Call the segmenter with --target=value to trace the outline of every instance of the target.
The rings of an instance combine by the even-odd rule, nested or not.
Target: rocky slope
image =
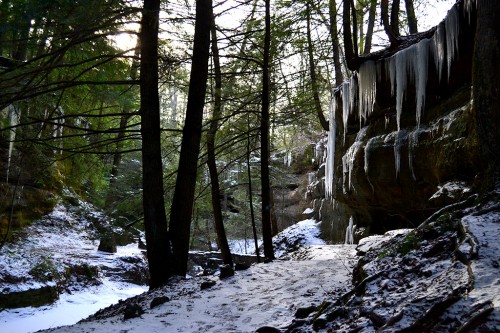
[[[500,328],[500,266],[498,262],[500,247],[496,238],[500,231],[500,185],[497,190],[480,199],[475,195],[446,207],[421,224],[418,228],[389,232],[384,236],[374,236],[362,239],[357,248],[360,259],[354,270],[353,285],[349,291],[327,299],[305,318],[299,317],[284,331],[289,332],[443,332],[498,332]]]

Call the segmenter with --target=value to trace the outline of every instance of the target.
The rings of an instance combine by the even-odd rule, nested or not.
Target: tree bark
[[[212,0],[196,0],[196,14],[192,61],[186,115],[182,138],[181,149],[177,178],[171,209],[169,230],[172,242],[173,254],[173,264],[170,269],[172,274],[184,276],[187,271],[187,266],[192,213],[198,167],[198,158],[201,140],[203,111],[207,84],[210,41],[210,28],[211,20],[210,13],[212,6]]]
[[[343,15],[344,45],[344,49],[345,57],[348,69],[353,70],[357,69],[355,64],[356,60],[352,38],[351,21],[351,11],[350,0],[345,0],[343,3]]]
[[[407,16],[409,30],[410,34],[414,34],[418,33],[418,27],[417,20],[414,9],[414,4],[413,0],[405,0],[405,5]]]
[[[253,203],[253,197],[252,180],[250,159],[251,155],[250,138],[250,132],[248,129],[247,134],[246,159],[248,180],[248,192],[250,213],[252,229],[254,241],[255,251],[257,258],[257,262],[261,263],[260,262],[260,251],[258,243],[258,238],[256,225],[255,218]],[[247,113],[247,125],[250,129],[250,115],[251,114]]]
[[[214,107],[209,130],[207,134],[207,164],[209,171],[211,182],[211,196],[214,219],[214,223],[219,247],[221,251],[223,262],[228,265],[233,266],[233,262],[225,231],[220,200],[220,194],[219,179],[216,162],[215,151],[215,139],[218,127],[218,121],[222,114],[222,77],[219,58],[219,52],[217,42],[217,37],[214,14],[211,7],[211,42],[212,56],[214,67],[215,88],[214,93]]]
[[[369,54],[371,50],[373,33],[375,23],[376,13],[376,9],[377,1],[375,0],[370,0],[370,4],[368,22],[366,36],[364,48],[363,53],[363,55]]]
[[[337,15],[336,0],[329,0],[330,31],[330,35],[332,40],[332,47],[335,72],[335,82],[336,86],[340,86],[344,80],[340,59],[340,51],[339,38],[337,26]]]
[[[150,276],[150,287],[155,288],[167,283],[169,276],[168,268],[170,264],[171,255],[167,230],[167,224],[164,203],[163,174],[161,154],[160,110],[158,88],[158,28],[160,4],[160,0],[144,0],[144,6],[141,23],[141,55],[140,74],[142,153],[143,177],[143,199],[144,219]]]
[[[477,23],[473,56],[472,80],[473,112],[475,119],[475,127],[480,149],[480,159],[482,172],[481,183],[481,190],[485,192],[493,189],[499,176],[500,145],[498,143],[500,124],[500,79],[498,73],[500,73],[500,26],[497,21],[500,14],[500,0],[477,0]]]
[[[396,46],[398,43],[398,35],[394,32],[392,28],[391,23],[389,20],[389,7],[388,0],[381,0],[381,18],[384,29],[385,32],[389,39],[391,46]]]
[[[399,16],[400,4],[400,0],[393,0],[391,10],[390,19],[390,23],[391,29],[395,36],[398,37],[400,36],[399,27]]]
[[[322,109],[319,95],[317,79],[316,77],[314,60],[312,39],[311,34],[311,27],[310,20],[311,22],[310,13],[310,5],[308,1],[306,11],[306,18],[307,40],[307,46],[309,63],[309,67],[314,105],[315,110],[323,130],[329,131],[329,123],[326,119],[323,113]]]
[[[262,100],[261,127],[261,179],[262,201],[262,227],[264,251],[264,256],[269,260],[274,259],[274,252],[272,242],[271,215],[270,183],[269,164],[269,133],[270,117],[269,112],[270,100],[269,88],[270,44],[271,33],[270,32],[270,0],[265,0],[265,35],[264,42],[263,65]]]

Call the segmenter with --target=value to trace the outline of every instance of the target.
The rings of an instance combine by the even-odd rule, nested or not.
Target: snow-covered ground
[[[299,251],[286,253],[287,260],[277,260],[273,262],[252,265],[249,269],[236,272],[235,276],[222,280],[215,277],[200,277],[183,279],[161,289],[140,295],[126,302],[138,304],[145,312],[138,318],[123,320],[125,303],[118,304],[98,314],[90,321],[84,321],[72,326],[67,326],[48,330],[48,332],[173,332],[254,332],[258,327],[270,325],[281,327],[288,325],[298,308],[321,304],[325,298],[334,297],[349,287],[356,249],[352,246],[335,245],[329,246],[316,237],[318,233],[316,222],[311,219],[294,226],[280,235],[281,241],[286,233],[293,239],[298,239],[303,247]],[[153,299],[160,296],[165,296],[169,298],[168,302],[150,309],[150,304]],[[207,280],[214,281],[215,285],[208,289],[201,290],[200,285]]]
[[[71,325],[103,308],[122,300],[140,294],[147,290],[147,287],[133,284],[113,281],[105,279],[101,285],[87,288],[71,294],[65,293],[60,296],[59,300],[53,304],[36,308],[30,307],[4,310],[0,312],[0,332],[5,333],[26,333],[63,325]]]
[[[60,296],[55,303],[38,307],[29,307],[10,309],[0,309],[0,333],[23,333],[68,324],[73,324],[100,309],[127,298],[137,295],[147,290],[147,286],[128,283],[135,279],[140,279],[141,270],[146,268],[145,258],[136,243],[117,247],[117,252],[112,254],[98,251],[99,241],[94,222],[105,220],[104,214],[81,200],[77,206],[58,204],[52,213],[35,222],[18,233],[15,242],[6,244],[0,253],[0,293],[5,294],[15,292],[21,292],[46,286],[53,287]],[[68,274],[71,267],[84,267],[92,270],[98,274],[91,278]]]
[[[269,325],[279,327],[283,327],[289,324],[298,308],[321,304],[325,298],[332,298],[341,293],[350,283],[354,252],[353,246],[333,246],[330,252],[332,256],[327,259],[323,252],[321,260],[315,259],[313,253],[319,253],[313,249],[308,260],[302,261],[291,260],[285,261],[276,261],[266,264],[257,264],[244,271],[238,271],[235,276],[223,280],[211,279],[217,284],[209,289],[201,290],[200,285],[204,278],[195,278],[181,281],[171,286],[137,297],[134,301],[146,311],[138,318],[123,320],[123,310],[117,310],[110,318],[104,315],[97,320],[78,323],[77,325],[48,330],[47,332],[141,332],[254,332],[257,328]],[[150,304],[153,297],[166,296],[171,300],[150,310]]]

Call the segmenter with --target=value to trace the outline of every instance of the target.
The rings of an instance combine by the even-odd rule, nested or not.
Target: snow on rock
[[[500,332],[500,266],[499,262],[500,246],[497,238],[500,232],[500,186],[490,194],[478,204],[472,200],[465,200],[451,205],[415,229],[394,231],[382,236],[373,236],[361,240],[357,252],[364,255],[355,267],[353,273],[354,287],[339,297],[326,299],[327,305],[313,311],[303,320],[296,319],[284,332],[350,332],[354,331],[372,332]]]
[[[326,245],[325,241],[320,238],[319,222],[313,219],[307,219],[299,222],[285,229],[277,235],[273,237],[273,244],[275,252],[275,256],[278,258],[288,253],[298,250],[300,247],[308,245]]]
[[[358,254],[363,255],[369,251],[372,251],[380,248],[386,245],[390,242],[394,242],[396,238],[401,238],[407,235],[412,229],[398,229],[396,230],[392,230],[387,232],[383,235],[372,235],[361,239],[356,247]]]

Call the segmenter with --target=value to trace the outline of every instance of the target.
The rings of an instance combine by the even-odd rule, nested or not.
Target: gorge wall
[[[475,25],[475,1],[460,1],[451,8],[446,18],[436,27],[420,35],[406,37],[397,48],[387,49],[367,57],[350,79],[335,89],[330,107],[330,131],[327,137],[316,145],[317,158],[324,162],[315,174],[311,174],[307,196],[318,220],[322,222],[323,237],[333,242],[343,242],[350,217],[357,226],[356,239],[365,234],[382,233],[388,230],[404,227],[415,227],[440,208],[465,195],[463,188],[473,183],[478,169],[478,148],[473,129],[473,114],[471,110],[471,80]],[[439,191],[444,184],[451,182],[457,186],[448,186]]]

